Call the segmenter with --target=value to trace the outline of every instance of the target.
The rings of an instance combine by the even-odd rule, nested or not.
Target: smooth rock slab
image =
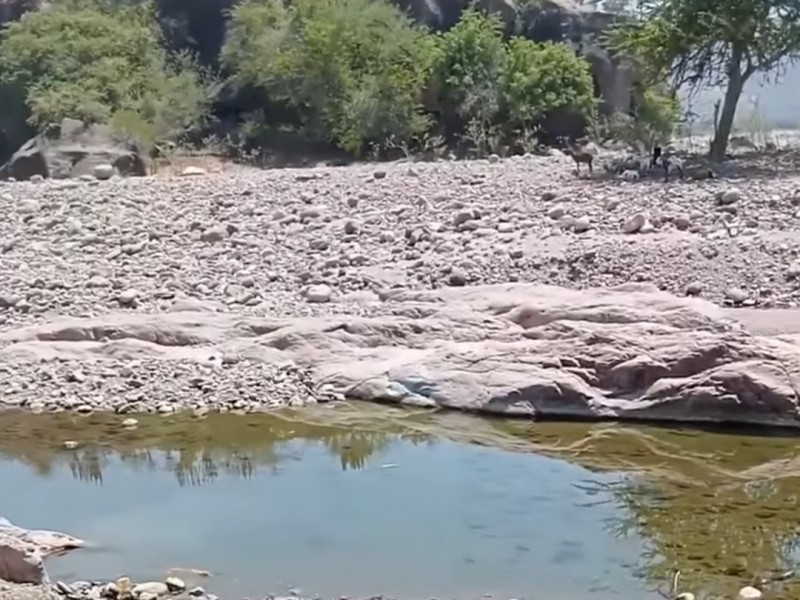
[[[63,319],[0,334],[0,362],[33,364],[62,359],[97,361],[147,358],[165,361],[231,355],[240,360],[295,364],[311,368],[316,385],[348,397],[379,402],[529,417],[560,417],[758,424],[799,427],[800,349],[797,336],[770,337],[749,332],[717,306],[695,298],[679,298],[642,283],[607,289],[574,290],[529,284],[444,287],[434,291],[397,291],[384,294],[386,314],[370,318],[348,315],[314,318],[259,319],[221,313],[191,312],[147,314],[120,313],[86,319]]]

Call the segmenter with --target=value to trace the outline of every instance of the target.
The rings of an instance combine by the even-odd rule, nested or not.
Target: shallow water
[[[800,516],[800,448],[796,439],[601,425],[487,421],[457,415],[432,416],[376,407],[346,406],[272,415],[142,418],[136,431],[123,430],[120,417],[0,414],[0,487],[0,512],[22,526],[60,529],[91,541],[91,547],[50,562],[53,578],[109,579],[125,574],[139,580],[161,578],[173,566],[212,571],[210,580],[181,571],[179,575],[223,597],[287,593],[291,589],[324,596],[386,594],[406,598],[478,598],[487,593],[499,598],[654,598],[656,586],[666,590],[672,569],[680,569],[686,588],[718,595],[793,564]],[[772,591],[773,598],[798,596],[791,583]]]

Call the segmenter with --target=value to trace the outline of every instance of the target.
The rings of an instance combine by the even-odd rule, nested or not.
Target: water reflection
[[[568,457],[570,461],[597,470],[624,470],[632,475],[619,482],[587,482],[587,486],[605,498],[610,493],[615,502],[626,509],[608,525],[610,533],[617,538],[640,537],[647,545],[641,559],[642,575],[655,587],[667,591],[674,571],[680,569],[682,588],[714,597],[734,598],[739,587],[796,568],[800,541],[800,446],[796,437],[733,435],[687,429],[638,428],[615,425],[564,425],[553,428],[506,423],[499,426],[538,445],[551,455]],[[797,598],[800,587],[795,581],[771,585],[771,598]]]
[[[136,432],[121,428],[122,417],[79,419],[68,416],[0,416],[0,480],[12,493],[3,495],[1,510],[18,523],[77,532],[94,546],[52,562],[52,577],[98,579],[127,575],[139,580],[160,578],[169,567],[184,566],[212,571],[215,577],[199,584],[223,598],[261,597],[270,592],[285,596],[287,586],[321,597],[364,596],[381,592],[400,598],[441,597],[476,598],[489,591],[499,598],[531,598],[531,591],[546,587],[549,600],[590,596],[594,600],[641,596],[642,584],[625,565],[637,560],[639,540],[612,540],[604,533],[605,521],[619,509],[611,505],[574,514],[587,495],[571,485],[587,472],[564,461],[450,442],[431,429],[437,418],[398,412],[351,412],[347,409],[241,418],[224,416],[195,421],[170,418],[142,419]],[[51,471],[47,478],[34,475],[29,464]]]
[[[179,485],[200,485],[216,480],[221,473],[232,474],[248,480],[259,469],[275,471],[282,462],[291,457],[290,445],[292,441],[316,442],[338,457],[343,470],[364,468],[370,458],[383,452],[395,440],[417,444],[434,442],[434,435],[396,425],[379,429],[357,429],[352,425],[326,425],[319,422],[304,422],[298,413],[247,415],[215,414],[202,417],[182,416],[161,417],[151,416],[138,417],[139,426],[133,430],[122,427],[122,417],[105,415],[80,416],[66,413],[33,416],[20,412],[2,414],[3,434],[0,438],[0,457],[16,460],[32,466],[40,475],[50,474],[56,465],[66,463],[75,479],[102,485],[104,473],[115,456],[134,471],[167,471],[173,473]]]
[[[44,475],[67,465],[74,478],[97,484],[121,461],[128,470],[172,473],[180,487],[202,485],[225,475],[248,479],[260,472],[279,472],[285,462],[298,458],[299,443],[313,443],[338,459],[344,472],[378,466],[394,445],[406,442],[417,447],[444,438],[542,455],[584,468],[587,478],[572,483],[584,496],[572,510],[588,512],[610,509],[607,525],[608,540],[641,540],[640,559],[629,566],[653,588],[667,589],[673,570],[681,570],[683,588],[712,597],[733,598],[738,587],[797,565],[800,521],[800,447],[797,438],[723,434],[693,430],[622,426],[614,424],[540,423],[478,419],[463,415],[417,414],[385,407],[349,405],[334,409],[329,407],[270,415],[248,416],[216,415],[201,419],[177,417],[140,418],[140,427],[132,432],[121,427],[122,417],[3,414],[0,418],[0,458],[25,463]],[[508,475],[497,466],[463,474],[467,480],[504,482]],[[800,598],[800,587],[793,581],[770,590],[771,598]],[[532,494],[524,511],[541,511],[535,491],[547,479],[528,482]],[[587,534],[565,522],[566,534],[578,538]],[[608,473],[627,475],[608,478]]]

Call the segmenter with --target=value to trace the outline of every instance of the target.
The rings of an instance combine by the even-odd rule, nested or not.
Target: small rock
[[[547,202],[554,200],[557,196],[556,192],[550,191],[546,191],[542,193],[541,198],[542,201]]]
[[[746,292],[740,288],[736,287],[733,287],[726,290],[725,296],[731,303],[736,304],[740,304],[746,301],[748,297]]]
[[[696,296],[701,294],[703,289],[703,285],[699,282],[696,281],[688,283],[685,289],[685,295]]]
[[[198,586],[189,591],[189,596],[197,598],[197,597],[201,597],[205,595],[205,591],[203,587]]]
[[[63,447],[68,450],[73,450],[77,448],[79,444],[75,441],[68,440],[63,443]]]
[[[107,180],[112,178],[115,172],[114,166],[106,163],[107,164],[98,164],[93,168],[92,173],[96,179],[102,181]]]
[[[499,233],[513,233],[516,229],[515,224],[504,222],[506,223],[499,223],[496,228]]]
[[[21,200],[17,206],[17,212],[22,215],[30,215],[39,212],[40,208],[38,202],[34,200]]]
[[[308,221],[320,218],[324,212],[324,208],[319,206],[309,206],[299,212],[298,217],[303,221]]]
[[[745,586],[738,591],[737,600],[759,600],[763,596],[762,592],[758,589],[754,587],[750,586]]]
[[[145,583],[140,583],[133,586],[132,591],[133,596],[139,600],[145,600],[142,596],[146,594],[156,598],[168,595],[169,591],[167,584],[160,582],[143,582]]]
[[[786,278],[790,280],[796,279],[800,277],[800,260],[796,260],[791,264],[787,270],[786,274]]]
[[[67,584],[61,581],[57,581],[54,587],[58,593],[64,596],[75,595],[77,591]]]
[[[566,213],[566,208],[560,204],[550,208],[547,213],[549,218],[556,220],[561,219]]]
[[[457,287],[461,287],[466,285],[468,280],[466,273],[458,269],[455,269],[449,274],[447,282],[449,286]]]
[[[312,303],[330,303],[333,293],[332,289],[328,285],[320,284],[318,285],[313,285],[308,288],[305,295],[307,302]]]
[[[181,176],[199,176],[206,175],[207,171],[203,168],[196,166],[188,166],[181,171]]]
[[[133,429],[137,427],[138,425],[138,420],[134,418],[126,418],[122,423],[122,427],[126,429]]]
[[[112,286],[112,282],[106,278],[99,275],[94,275],[87,280],[86,287],[91,288],[106,288]]]
[[[373,178],[377,180],[386,178],[387,174],[387,172],[383,170],[377,170],[373,172]]]
[[[359,232],[359,228],[358,224],[353,221],[347,221],[344,226],[344,230],[345,234],[349,235],[353,235]]]
[[[624,233],[631,234],[636,233],[640,231],[647,221],[647,216],[643,213],[636,213],[631,217],[623,223],[622,229]]]
[[[588,216],[583,216],[578,218],[573,222],[572,226],[573,230],[577,233],[582,233],[589,230],[591,228],[591,224],[590,220]]]
[[[719,192],[716,197],[717,203],[724,206],[734,204],[740,201],[742,197],[741,191],[736,188],[730,188],[730,189]]]
[[[655,230],[653,223],[648,220],[647,219],[638,232],[644,234],[653,233]]]
[[[202,241],[208,243],[214,243],[219,242],[223,240],[228,237],[228,233],[227,229],[221,226],[216,226],[205,229],[200,236]]]
[[[176,577],[168,577],[165,582],[171,593],[179,593],[184,591],[187,587],[184,581]]]
[[[122,292],[117,296],[117,300],[121,306],[135,306],[140,295],[139,291],[135,289],[129,289]]]
[[[12,308],[22,301],[21,297],[12,294],[4,295],[0,294],[0,308]]]
[[[495,154],[490,154],[488,157],[488,161],[490,164],[494,164],[499,163],[500,159],[499,155]]]
[[[70,372],[67,376],[67,381],[70,382],[81,383],[85,381],[86,377],[84,373],[81,370],[77,369]]]
[[[678,230],[684,231],[688,229],[691,225],[691,220],[688,216],[684,215],[679,215],[672,220],[673,223]]]
[[[470,209],[464,209],[455,213],[453,220],[453,225],[458,226],[477,218],[474,211]]]

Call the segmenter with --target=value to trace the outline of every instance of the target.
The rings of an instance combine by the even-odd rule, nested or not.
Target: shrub
[[[510,39],[500,79],[500,89],[505,116],[511,127],[524,129],[541,124],[546,117],[558,111],[564,111],[578,116],[591,114],[594,108],[593,85],[588,63],[576,55],[568,45],[553,43],[537,43],[519,37]]]
[[[680,105],[678,100],[658,87],[641,87],[635,91],[635,109],[633,114],[617,113],[607,117],[596,119],[594,126],[594,137],[602,141],[616,141],[623,142],[636,152],[648,153],[657,142],[666,143],[672,138],[680,118]]]
[[[438,53],[434,71],[434,84],[438,98],[439,110],[444,120],[445,126],[451,136],[464,134],[465,129],[489,129],[500,109],[500,97],[499,82],[506,57],[501,21],[497,17],[486,15],[473,8],[468,8],[454,27],[438,36],[437,41]]]
[[[430,74],[435,52],[432,38],[394,7],[385,2],[366,0],[297,0],[287,7],[279,0],[252,0],[233,8],[222,62],[232,70],[236,84],[261,89],[268,101],[290,108],[307,131],[354,154],[361,154],[371,146],[380,145],[391,139],[399,142],[408,141],[424,133],[428,126],[428,120],[422,109],[422,96]]]
[[[22,92],[21,97],[27,110],[29,123],[40,130],[67,117],[93,122],[135,124],[136,133],[146,145],[159,140],[176,138],[189,128],[201,124],[208,114],[215,90],[212,82],[202,76],[188,56],[169,57],[163,48],[159,30],[150,4],[109,8],[98,2],[84,0],[56,4],[46,9],[29,13],[6,28],[0,49],[0,78],[4,84]]]
[[[497,152],[510,146],[535,146],[534,132],[552,115],[558,112],[578,116],[590,116],[594,107],[593,86],[588,63],[574,53],[568,45],[549,43],[539,44],[523,38],[513,38],[506,43],[503,39],[503,27],[499,19],[469,8],[454,27],[438,37],[438,53],[434,82],[439,98],[439,106],[449,137],[466,139],[478,153]]]

